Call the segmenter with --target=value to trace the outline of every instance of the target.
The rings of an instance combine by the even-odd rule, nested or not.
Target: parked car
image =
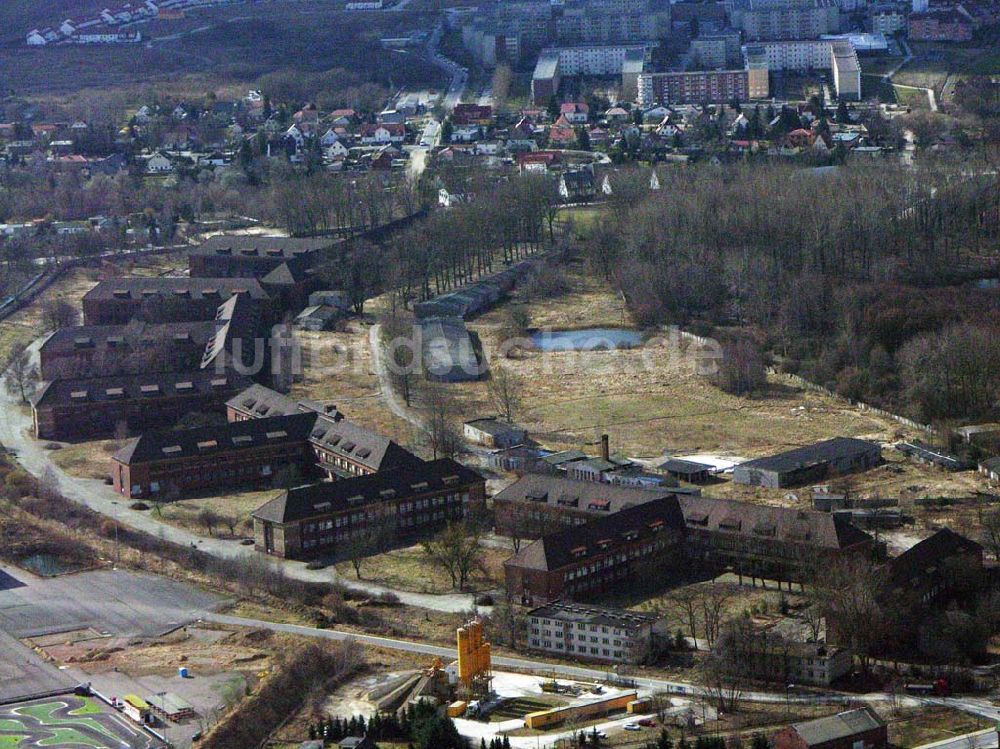
[[[637,723],[626,723],[624,726],[624,730],[629,731],[641,731],[641,726]]]

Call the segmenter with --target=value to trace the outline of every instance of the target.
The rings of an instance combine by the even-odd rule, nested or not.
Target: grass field
[[[896,101],[900,104],[915,110],[921,109],[926,110],[930,110],[930,104],[928,92],[925,88],[915,88],[894,84],[893,88],[895,92]]]
[[[361,567],[362,579],[406,591],[437,594],[452,592],[451,579],[445,570],[430,559],[419,544],[366,558]],[[502,575],[502,563],[512,554],[508,550],[485,548],[481,556],[482,567],[473,572],[467,586],[468,591],[480,591],[495,588]],[[356,579],[352,563],[348,560],[337,565],[338,573],[348,579]]]
[[[968,733],[989,727],[987,722],[972,715],[943,707],[927,707],[917,710],[903,710],[898,715],[885,715],[888,724],[890,746],[898,747],[914,747]]]

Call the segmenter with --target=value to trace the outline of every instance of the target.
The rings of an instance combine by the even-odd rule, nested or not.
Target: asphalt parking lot
[[[42,579],[14,567],[0,566],[0,629],[19,639],[92,627],[98,633],[122,636],[156,636],[198,618],[201,613],[220,605],[221,599],[191,586],[166,578],[120,570],[98,570]]]
[[[71,689],[78,682],[73,677],[49,663],[18,640],[91,628],[95,633],[126,637],[158,635],[199,618],[202,613],[218,606],[222,600],[191,586],[165,578],[119,570],[99,570],[49,578],[40,578],[16,568],[0,565],[0,701],[7,701],[59,690]]]
[[[7,633],[0,632],[0,702],[15,700],[38,694],[48,693],[72,688],[77,683],[75,679],[51,664]]]

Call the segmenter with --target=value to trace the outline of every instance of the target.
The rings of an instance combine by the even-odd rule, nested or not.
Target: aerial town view
[[[4,0],[0,5],[0,749],[1000,749],[1000,0],[108,0]]]

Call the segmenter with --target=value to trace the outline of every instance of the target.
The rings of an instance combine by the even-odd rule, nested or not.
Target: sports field
[[[162,744],[135,726],[125,717],[113,712],[87,697],[66,696],[4,706],[0,707],[0,749],[23,749],[39,747],[54,749],[154,749]]]

